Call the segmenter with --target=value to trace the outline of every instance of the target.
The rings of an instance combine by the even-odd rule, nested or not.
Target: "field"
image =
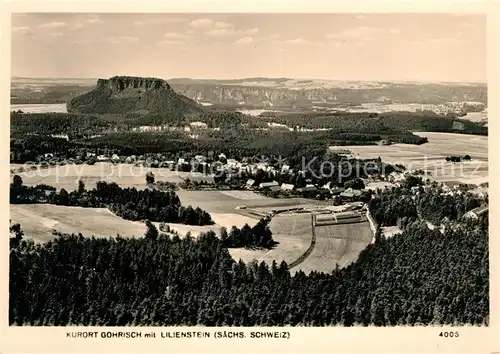
[[[93,236],[106,237],[120,235],[126,237],[141,237],[145,234],[146,228],[145,224],[138,222],[127,221],[115,215],[105,208],[90,208],[70,207],[41,204],[27,204],[23,205],[10,205],[10,218],[12,223],[20,223],[23,230],[27,238],[32,238],[38,242],[42,242],[47,241],[53,238],[52,233],[53,229],[65,233],[81,233],[85,236]]]
[[[11,165],[11,176],[15,173],[19,174],[22,178],[25,185],[47,184],[55,187],[59,189],[64,188],[68,190],[73,190],[77,188],[80,178],[85,184],[88,189],[93,188],[98,181],[116,182],[122,187],[135,187],[138,189],[142,189],[146,188],[145,175],[148,171],[152,171],[157,181],[166,181],[176,183],[182,182],[181,177],[186,177],[191,173],[172,171],[167,168],[151,168],[126,164],[97,163],[93,165],[74,165],[55,166],[48,168],[40,168],[19,173],[17,170],[21,165]]]
[[[315,227],[316,242],[309,256],[301,263],[291,270],[296,271],[301,270],[307,273],[314,271],[329,273],[335,269],[337,263],[341,268],[357,260],[359,254],[372,240],[372,232],[367,221],[362,222],[342,224],[336,224],[325,226],[319,226]]]
[[[403,164],[408,170],[421,169],[432,173],[427,178],[438,181],[457,181],[463,183],[473,183],[477,184],[488,181],[488,136],[444,133],[417,133],[428,138],[428,143],[420,145],[395,144],[387,146],[342,146],[360,158],[375,158],[379,157],[385,162],[393,164]],[[447,156],[467,155],[471,155],[472,161],[461,163],[453,163],[444,161]]]
[[[11,111],[21,110],[26,113],[49,113],[54,112],[63,113],[67,113],[67,108],[65,103],[60,104],[11,104],[10,107]]]

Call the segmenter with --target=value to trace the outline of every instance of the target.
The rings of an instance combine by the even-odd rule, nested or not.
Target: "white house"
[[[202,162],[206,160],[206,157],[202,155],[196,155],[194,159],[198,162]]]
[[[192,128],[198,128],[205,129],[209,126],[205,123],[200,121],[194,121],[196,122],[191,122],[190,125]]]
[[[292,184],[283,183],[281,186],[282,191],[283,190],[287,190],[290,191],[294,189],[296,187]]]

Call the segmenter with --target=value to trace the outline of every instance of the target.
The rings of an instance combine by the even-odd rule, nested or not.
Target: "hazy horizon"
[[[351,80],[347,79],[343,80],[318,78],[303,77],[260,77],[256,76],[252,77],[242,77],[220,78],[196,77],[171,77],[149,76],[121,75],[112,75],[108,77],[51,77],[41,76],[37,77],[33,76],[12,76],[11,79],[30,79],[41,80],[45,79],[74,80],[88,80],[109,79],[115,76],[143,77],[156,78],[166,80],[179,80],[183,79],[187,80],[214,81],[233,81],[237,80],[260,79],[270,80],[277,79],[304,80],[312,80],[337,82],[381,82],[394,83],[398,82],[407,83],[411,83],[415,82],[422,83],[435,83],[468,84],[487,84],[487,80],[483,81],[446,81],[424,80],[367,80],[361,79]]]
[[[239,80],[249,78],[286,78],[304,80],[411,82],[486,83],[486,19],[485,15],[419,14],[243,14],[184,14],[180,13],[162,14],[121,13],[116,14],[52,13],[24,13],[12,15],[12,77],[75,79],[93,79],[120,76],[154,77],[168,79],[219,80]]]

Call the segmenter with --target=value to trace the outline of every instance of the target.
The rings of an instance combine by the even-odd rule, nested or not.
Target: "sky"
[[[34,77],[87,78],[107,78],[117,75],[142,76],[165,78],[181,77],[213,79],[224,79],[254,77],[281,77],[311,79],[350,80],[486,82],[486,17],[482,15],[422,14],[215,14],[150,14],[19,13],[12,15],[12,76]]]

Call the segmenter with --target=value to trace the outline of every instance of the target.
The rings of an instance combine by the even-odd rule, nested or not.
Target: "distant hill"
[[[156,78],[152,78],[121,76],[116,76],[109,79],[98,79],[96,87],[92,90],[83,94],[73,98],[67,105],[68,113],[103,114],[125,114],[129,113],[142,114],[157,114],[180,117],[181,116],[203,112],[203,107],[196,102],[174,91],[168,83],[164,80]]]

